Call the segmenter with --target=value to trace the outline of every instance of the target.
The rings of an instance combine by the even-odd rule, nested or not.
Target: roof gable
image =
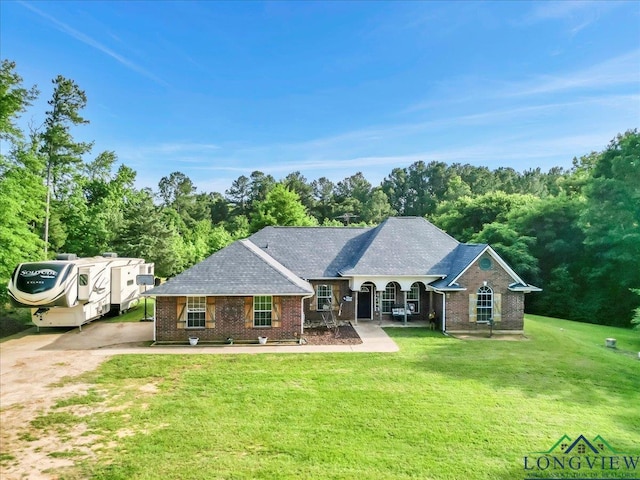
[[[434,271],[434,267],[442,264],[442,260],[459,246],[459,242],[423,218],[419,217],[390,217],[375,228],[352,265],[345,268],[341,273],[345,275],[409,275],[448,274],[448,270],[440,271]]]

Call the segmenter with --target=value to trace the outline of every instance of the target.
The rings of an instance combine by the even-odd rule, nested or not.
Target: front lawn
[[[530,316],[526,318],[526,340],[516,341],[484,339],[462,341],[422,329],[387,329],[401,348],[400,353],[382,354],[140,355],[115,357],[81,380],[94,385],[85,398],[76,402],[96,409],[90,416],[61,404],[37,420],[44,430],[63,412],[71,412],[103,439],[96,444],[97,458],[78,459],[78,470],[67,475],[99,479],[399,479],[524,479],[523,456],[547,450],[564,434],[572,438],[601,436],[618,451],[640,454],[640,360],[640,333],[631,331]],[[604,338],[617,337],[619,350],[604,348]],[[55,428],[69,428],[67,415]]]

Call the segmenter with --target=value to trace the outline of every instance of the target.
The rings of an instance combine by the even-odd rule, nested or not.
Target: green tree
[[[65,201],[66,208],[61,212],[62,220],[65,224],[66,236],[63,247],[65,251],[75,253],[81,256],[93,256],[111,250],[111,243],[124,221],[123,212],[126,202],[137,194],[134,185],[136,174],[133,170],[125,165],[121,165],[114,175],[113,170],[117,161],[117,155],[111,151],[105,151],[98,155],[95,160],[83,166],[84,175],[76,177],[76,183],[73,192]]]
[[[539,272],[537,260],[531,253],[532,246],[535,242],[535,238],[522,235],[507,224],[495,222],[485,225],[481,232],[476,234],[471,237],[471,242],[490,244],[500,255],[525,281],[532,282],[537,279]]]
[[[342,217],[347,218],[347,224],[350,218],[360,218],[362,215],[362,210],[365,203],[369,198],[372,191],[372,187],[371,183],[367,181],[362,172],[357,173],[337,183],[335,190],[336,217]]]
[[[74,81],[59,75],[53,80],[54,88],[52,99],[48,102],[52,109],[46,112],[45,129],[41,136],[42,145],[41,152],[45,159],[46,165],[46,182],[47,190],[44,239],[46,256],[49,239],[49,222],[52,197],[59,202],[53,207],[64,208],[63,201],[73,188],[74,178],[83,162],[82,156],[89,152],[92,147],[91,143],[74,141],[70,127],[90,123],[80,115],[80,111],[85,108],[87,101],[86,93],[80,89]]]
[[[37,151],[37,142],[27,141],[24,134],[17,125],[17,121],[37,95],[37,89],[33,87],[28,89],[23,86],[23,79],[15,70],[16,64],[4,59],[0,65],[0,138],[6,145],[8,153],[0,152],[0,311],[7,302],[6,286],[12,271],[20,262],[41,259],[43,252],[43,244],[39,236],[38,228],[43,219],[45,190],[40,176],[43,168],[43,162]]]
[[[313,194],[315,202],[315,205],[312,211],[316,219],[321,223],[328,219],[333,219],[335,212],[335,184],[325,177],[322,177],[312,182]]]
[[[243,215],[237,215],[231,217],[228,221],[224,223],[224,227],[226,231],[230,234],[233,240],[243,239],[249,236],[251,232],[249,221],[247,217]]]
[[[210,215],[211,224],[215,225],[219,224],[229,219],[230,213],[229,202],[218,192],[214,192],[207,194],[209,195]]]
[[[464,196],[454,201],[443,201],[438,207],[435,214],[431,218],[432,222],[460,241],[469,241],[473,235],[479,233],[488,224],[495,222],[504,223],[509,212],[516,207],[533,202],[535,198],[528,195],[514,194],[510,195],[500,191],[496,191],[473,197]]]
[[[142,191],[128,200],[124,208],[124,220],[122,228],[118,231],[112,243],[114,249],[120,256],[142,258],[155,264],[155,275],[166,277],[180,273],[186,266],[184,245],[176,228],[172,226],[160,208],[154,205],[152,194],[147,191]]]
[[[276,184],[275,178],[271,175],[267,175],[260,171],[253,171],[250,175],[249,198],[248,202],[249,204],[249,212],[250,216],[254,212],[258,202],[261,202],[266,199],[267,195]]]
[[[300,201],[298,195],[285,187],[284,185],[278,184],[267,194],[265,200],[257,202],[251,223],[251,228],[253,232],[257,231],[268,225],[291,226],[308,226],[317,225],[317,221],[307,213],[305,208]]]
[[[180,216],[184,222],[187,229],[193,229],[198,222],[206,219],[210,222],[211,212],[211,197],[206,194],[196,194],[197,189],[190,178],[181,172],[173,172],[167,177],[163,177],[159,183],[159,196],[165,206],[173,208]]]
[[[214,253],[220,250],[230,244],[235,240],[223,226],[219,225],[212,228],[209,234],[208,240],[209,254]]]
[[[467,183],[457,174],[453,174],[450,178],[448,183],[447,188],[441,201],[453,201],[457,200],[462,197],[468,196],[470,197],[472,193],[471,189]]]
[[[309,184],[306,178],[298,171],[296,171],[287,175],[281,183],[287,187],[288,189],[297,193],[301,202],[308,211],[312,211],[315,205],[314,198],[314,190],[311,184]]]
[[[391,206],[399,215],[403,216],[407,215],[407,206],[409,199],[409,186],[408,177],[406,169],[400,168],[394,168],[390,174],[382,181],[382,190],[387,196]]]
[[[224,192],[228,201],[233,207],[233,215],[246,215],[248,212],[248,207],[250,196],[250,181],[248,177],[242,175],[232,182],[231,187]]]
[[[581,299],[586,287],[584,269],[589,262],[585,255],[584,234],[579,225],[578,220],[585,206],[585,201],[582,196],[574,195],[569,196],[563,193],[557,196],[547,196],[520,206],[507,216],[507,223],[521,235],[537,239],[530,249],[532,255],[537,259],[540,270],[539,277],[530,281],[543,288],[543,292],[527,297],[527,308],[530,312],[576,320],[585,320]],[[561,299],[564,291],[566,298]]]
[[[380,187],[373,189],[372,193],[365,202],[362,208],[361,220],[369,224],[378,224],[390,216],[393,216],[395,213],[390,204],[386,195]]]
[[[617,136],[600,156],[591,171],[591,176],[584,188],[587,203],[581,219],[581,224],[585,233],[585,243],[591,258],[591,268],[589,274],[592,286],[590,298],[586,299],[594,317],[598,322],[619,325],[628,325],[634,308],[638,306],[638,299],[629,293],[629,289],[640,287],[640,135],[636,129]]]
[[[489,168],[473,166],[468,164],[461,164],[455,163],[450,166],[450,171],[459,175],[462,179],[471,189],[473,195],[483,195],[496,190],[496,180],[494,175]]]
[[[0,246],[0,311],[5,304],[8,298],[6,294],[6,285],[14,268],[21,262],[38,260],[42,259],[44,246],[39,234],[38,227],[43,219],[45,190],[39,174],[41,165],[37,153],[34,149],[28,150],[18,147],[10,154],[11,161],[0,154]]]
[[[4,140],[14,144],[24,140],[24,134],[20,128],[15,124],[17,120],[27,109],[37,97],[39,93],[36,86],[34,86],[28,89],[23,86],[23,79],[16,71],[16,63],[5,59],[0,64],[0,140]]]

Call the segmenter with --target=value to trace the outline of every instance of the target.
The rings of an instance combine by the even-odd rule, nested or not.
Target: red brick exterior
[[[486,253],[473,264],[469,268],[458,280],[460,286],[466,288],[465,292],[446,292],[446,330],[453,332],[471,332],[484,331],[490,328],[485,324],[480,324],[470,321],[469,308],[469,294],[475,294],[485,281],[495,294],[501,294],[501,320],[493,325],[494,332],[505,331],[514,332],[521,332],[524,327],[524,292],[513,292],[508,289],[508,285],[514,282],[513,278],[500,266],[496,260]],[[480,260],[485,257],[491,259],[491,268],[484,270],[479,267]]]
[[[215,297],[215,305],[212,309],[215,313],[215,326],[211,328],[184,328],[184,322],[178,322],[178,299],[183,297],[164,297],[158,296],[156,300],[156,341],[162,342],[177,341],[188,342],[188,337],[195,336],[204,342],[209,341],[224,342],[229,336],[236,341],[257,341],[258,336],[265,336],[272,340],[288,340],[300,338],[302,318],[301,305],[301,298],[296,296],[286,297],[272,297],[280,299],[281,312],[280,317],[280,326],[246,328],[245,317],[245,297]]]
[[[317,293],[317,285],[331,285],[332,288],[333,300],[332,304],[336,318],[340,321],[352,321],[355,317],[355,302],[353,297],[353,293],[350,289],[348,280],[333,280],[329,281],[309,281]],[[323,324],[322,311],[317,310],[317,299],[315,295],[312,298],[304,300],[305,324]],[[349,302],[341,300],[347,296],[351,296],[353,301]],[[342,303],[342,310],[339,309],[340,303]]]
[[[257,336],[266,336],[273,340],[287,340],[296,339],[300,336],[303,317],[305,325],[322,324],[322,311],[318,310],[316,296],[304,300],[304,317],[301,296],[273,297],[280,304],[279,324],[268,327],[248,327],[245,316],[247,303],[252,297],[215,297],[214,313],[215,323],[211,322],[210,312],[206,328],[185,328],[185,323],[178,321],[178,306],[179,298],[184,302],[184,297],[156,297],[156,341],[187,341],[190,336],[197,336],[202,341],[213,341],[224,342],[229,336],[236,341],[257,341]],[[501,314],[500,321],[495,323],[493,329],[496,333],[501,331],[514,333],[523,331],[524,303],[524,293],[510,291],[507,286],[515,280],[488,253],[473,263],[458,280],[458,284],[467,290],[445,293],[446,330],[452,332],[479,332],[488,330],[488,325],[470,321],[470,294],[475,294],[484,283],[493,290],[494,296],[500,294]],[[346,322],[356,320],[356,292],[350,291],[348,279],[310,281],[316,291],[318,285],[332,285],[334,315],[338,321]],[[436,311],[436,329],[442,329],[442,294],[431,292],[420,283],[420,312],[410,319],[426,321],[431,311]],[[397,284],[396,300],[398,305],[404,305],[404,293]],[[480,269],[481,258],[490,258],[491,268]],[[384,314],[382,319],[391,320],[392,315]],[[343,297],[351,297],[353,301],[343,301]],[[343,306],[339,312],[340,302]],[[377,312],[373,318],[378,319]]]

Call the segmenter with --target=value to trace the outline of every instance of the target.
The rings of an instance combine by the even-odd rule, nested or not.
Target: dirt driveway
[[[39,334],[33,329],[5,340],[0,345],[0,460],[0,476],[3,480],[18,479],[56,479],[57,474],[45,472],[73,465],[73,461],[48,455],[49,453],[66,449],[70,444],[59,439],[49,437],[32,440],[26,432],[30,422],[40,414],[45,413],[58,399],[85,393],[88,386],[75,383],[52,387],[65,377],[72,377],[94,369],[111,356],[108,350],[126,346],[135,346],[151,340],[153,336],[153,323],[113,323],[95,322],[80,329],[43,329]]]
[[[305,345],[219,346],[215,348],[195,346],[154,347],[153,351],[147,346],[153,337],[153,323],[117,323],[95,322],[80,329],[44,329],[38,334],[34,329],[6,339],[0,343],[0,476],[1,480],[44,479],[57,479],[64,470],[73,468],[74,460],[59,454],[71,450],[91,458],[99,440],[88,435],[79,427],[72,437],[60,438],[54,433],[44,434],[38,430],[34,436],[30,422],[48,411],[60,399],[86,394],[90,386],[76,382],[60,382],[66,377],[75,377],[85,372],[93,370],[113,355],[132,353],[174,354],[295,353],[330,352],[395,352],[399,348],[377,324],[355,326],[358,338],[346,338],[346,334],[337,338],[333,335]],[[68,474],[67,478],[78,478]],[[88,416],[92,412],[82,412]]]

